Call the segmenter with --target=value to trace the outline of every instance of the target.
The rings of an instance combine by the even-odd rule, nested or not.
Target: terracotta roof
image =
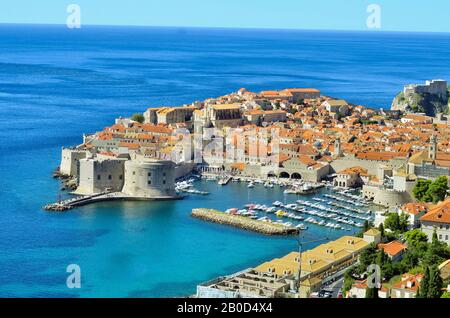
[[[358,166],[354,167],[348,168],[337,173],[340,174],[362,174],[367,173],[367,170],[361,167]]]
[[[124,142],[120,142],[119,145],[121,147],[125,147],[131,149],[139,149],[140,147],[140,145],[136,143],[130,143]]]
[[[396,284],[393,285],[393,288],[400,289],[402,289],[410,291],[416,291],[420,287],[420,283],[424,275],[420,274],[415,275],[409,274],[403,274],[402,276],[402,280]]]
[[[245,169],[246,165],[245,163],[234,163],[230,166],[234,169],[236,169],[242,171]]]
[[[316,164],[317,162],[309,157],[310,156],[305,155],[301,155],[296,159],[305,165],[307,166],[311,166]]]
[[[398,241],[394,241],[384,244],[378,244],[378,248],[381,249],[383,249],[385,253],[392,257],[393,257],[403,252],[407,247]]]
[[[416,215],[427,210],[429,206],[427,203],[407,203],[402,206],[401,209],[402,210],[407,213],[414,215]]]
[[[397,158],[406,158],[407,154],[408,153],[392,152],[378,152],[372,151],[374,152],[370,152],[358,153],[357,156],[358,159],[362,159],[380,161],[389,161],[390,159]]]
[[[425,215],[421,217],[421,221],[428,221],[442,223],[450,223],[450,198],[448,198],[448,199],[431,208],[430,209]]]
[[[303,93],[320,93],[320,90],[312,88],[289,88],[284,90],[293,93],[298,93],[296,92]]]

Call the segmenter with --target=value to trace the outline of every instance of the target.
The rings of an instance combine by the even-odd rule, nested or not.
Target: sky
[[[414,32],[450,32],[450,0],[444,0],[67,0],[0,0],[0,23],[65,24],[69,15],[66,8],[71,4],[78,4],[81,10],[81,25],[123,25],[152,26],[250,28],[300,29],[403,31]],[[367,23],[368,17],[379,12],[367,11],[370,4],[379,5],[380,19],[372,21],[370,29]]]

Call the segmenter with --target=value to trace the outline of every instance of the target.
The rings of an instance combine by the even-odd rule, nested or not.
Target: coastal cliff
[[[439,90],[433,88],[433,80],[424,85],[411,85],[405,86],[404,90],[396,95],[392,103],[391,108],[393,110],[400,110],[409,113],[424,113],[429,116],[433,117],[440,113],[449,114],[449,108],[450,86],[447,86],[445,81],[445,86],[441,85]]]

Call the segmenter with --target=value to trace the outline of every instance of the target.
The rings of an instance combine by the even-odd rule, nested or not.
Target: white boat
[[[249,183],[247,187],[249,188],[253,188],[256,186],[252,183]]]
[[[269,213],[273,213],[277,211],[277,208],[273,207],[271,207],[267,209],[266,212]]]

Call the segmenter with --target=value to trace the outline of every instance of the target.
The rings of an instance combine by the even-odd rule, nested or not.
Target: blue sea
[[[188,215],[193,207],[213,207],[219,209],[238,207],[250,202],[267,203],[284,199],[281,189],[248,188],[236,182],[222,188],[211,182],[204,182],[198,187],[212,192],[209,196],[192,196],[177,202],[139,202],[105,203],[82,207],[63,214],[50,214],[41,210],[44,204],[55,201],[60,193],[58,181],[51,178],[51,172],[59,165],[61,147],[81,143],[83,133],[91,133],[111,124],[119,116],[127,116],[153,106],[182,104],[235,91],[242,87],[256,91],[289,87],[316,87],[325,94],[376,108],[388,108],[393,97],[405,84],[436,78],[450,79],[450,35],[446,34],[213,29],[113,27],[84,26],[79,30],[60,26],[0,25],[0,297],[177,297],[195,293],[196,284],[219,275],[229,274],[297,249],[295,238],[274,238],[195,220]],[[81,269],[81,289],[69,289],[66,285],[68,264],[78,264]],[[315,238],[341,236],[343,232],[313,228],[308,232]]]

